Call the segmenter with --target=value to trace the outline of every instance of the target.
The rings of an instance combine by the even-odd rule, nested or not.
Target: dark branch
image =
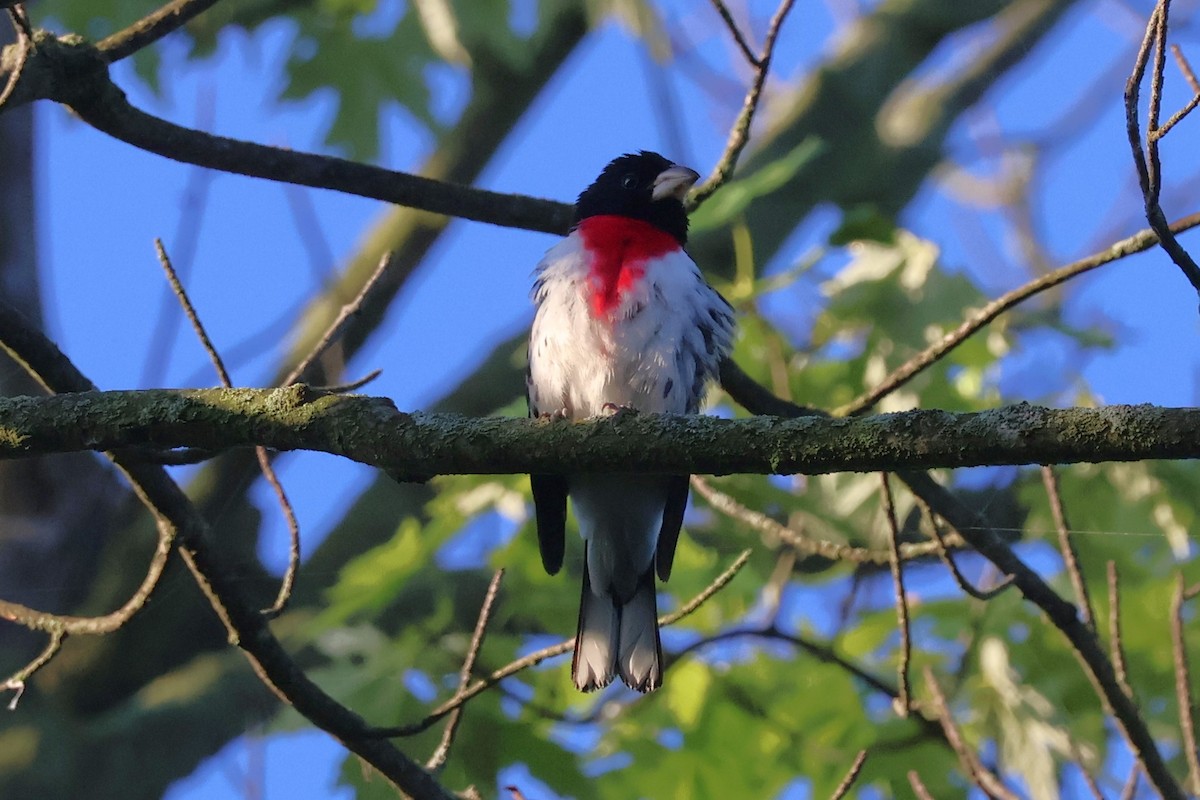
[[[112,63],[127,57],[178,29],[192,19],[215,4],[218,0],[173,0],[139,21],[101,41],[97,46],[107,62]]]
[[[334,190],[439,214],[534,231],[563,234],[570,225],[571,207],[563,203],[521,195],[492,192],[328,156],[293,151],[218,136],[173,124],[132,107],[123,91],[109,79],[107,53],[74,37],[58,38],[40,31],[35,41],[36,49],[25,59],[19,43],[4,48],[0,62],[0,80],[5,80],[19,67],[22,73],[11,93],[8,106],[49,98],[68,106],[93,127],[128,144],[173,160],[227,172],[293,184]]]

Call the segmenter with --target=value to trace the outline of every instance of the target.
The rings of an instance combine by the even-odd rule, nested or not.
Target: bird
[[[721,361],[733,347],[734,309],[705,279],[687,252],[688,216],[683,200],[700,175],[654,152],[642,151],[612,159],[576,200],[570,233],[547,251],[535,269],[531,295],[536,308],[529,339],[527,397],[530,416],[582,420],[626,409],[643,413],[696,414]],[[662,582],[668,580],[688,498],[689,475],[573,474],[531,474],[530,478],[540,555],[547,573],[556,575],[564,560],[567,501],[569,497],[585,545],[582,589],[572,667],[574,686],[584,692],[606,687],[618,675],[627,686],[644,694],[662,684],[662,651],[658,627],[655,573]]]

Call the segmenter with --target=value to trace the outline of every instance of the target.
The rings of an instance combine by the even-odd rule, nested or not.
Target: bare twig
[[[186,182],[179,203],[176,225],[173,237],[173,255],[171,263],[181,284],[189,280],[199,246],[210,190],[217,173],[198,167],[188,169]],[[141,375],[142,386],[151,387],[163,384],[177,337],[179,318],[176,312],[178,303],[177,295],[168,284],[162,293],[148,340]],[[198,92],[196,105],[195,122],[198,129],[211,130],[215,123],[215,94],[210,88]]]
[[[776,559],[775,565],[768,579],[760,591],[760,601],[764,611],[764,616],[775,624],[778,620],[782,604],[785,589],[790,582],[794,572],[797,556],[795,549],[791,548],[781,548]]]
[[[918,800],[933,800],[932,796],[921,780],[918,773],[914,770],[910,770],[907,774],[909,782]]]
[[[289,558],[276,599],[271,607],[263,610],[264,614],[270,617],[278,616],[286,607],[291,595],[301,558],[299,525],[292,506],[273,468],[267,449],[256,445],[255,452],[262,474],[274,491],[289,531]],[[160,239],[155,239],[155,245],[159,260],[171,287],[202,345],[212,363],[222,385],[228,388],[232,387],[231,378],[218,351],[213,344],[181,282]]]
[[[693,474],[692,486],[714,509],[782,542],[801,555],[808,556],[814,555],[836,561],[843,561],[851,563],[884,565],[889,563],[891,557],[889,551],[855,547],[836,542],[813,538],[803,531],[783,524],[762,513],[747,507],[732,497],[715,488],[707,479]],[[937,553],[939,549],[937,543],[919,543],[905,542],[900,545],[900,556],[902,561],[924,558]],[[943,547],[960,548],[964,545],[961,536],[954,533],[944,541]]]
[[[382,369],[374,369],[363,376],[359,378],[349,382],[322,387],[313,387],[332,394],[341,394],[350,393],[369,384],[378,378],[382,373]]]
[[[465,691],[469,684],[474,666],[479,654],[503,576],[505,571],[501,569],[495,572],[490,582],[484,597],[470,644],[460,672],[457,694]],[[442,738],[437,748],[426,764],[426,769],[436,773],[443,767],[447,759],[461,720],[464,708],[460,705],[450,712]]]
[[[461,688],[455,695],[437,707],[424,718],[416,723],[400,726],[372,728],[367,735],[378,738],[404,737],[416,735],[423,732],[456,709],[460,708],[467,702],[506,678],[551,658],[571,651],[574,646],[574,637],[529,654],[508,664],[465,688]],[[744,550],[733,563],[703,590],[677,611],[659,617],[660,626],[670,625],[688,616],[728,584],[747,563],[752,551]]]
[[[320,728],[327,731],[399,789],[419,800],[452,800],[453,795],[396,747],[365,735],[363,720],[318,687],[286,652],[263,616],[244,598],[238,578],[219,559],[206,521],[161,467],[124,459],[119,453],[109,456],[127,476],[145,505],[154,513],[163,533],[158,541],[174,544],[207,600],[225,627],[231,642],[241,648],[258,675],[277,695]],[[94,391],[95,387],[43,334],[25,321],[19,312],[0,301],[0,344],[52,393],[74,393]]]
[[[14,92],[30,55],[34,48],[32,34],[23,4],[19,3],[6,10],[15,30],[17,43],[20,49],[17,63],[10,73],[4,87],[0,92],[0,111]]]
[[[1003,784],[1001,780],[981,763],[973,751],[968,747],[951,715],[944,695],[934,676],[931,668],[927,666],[923,671],[924,679],[932,697],[933,711],[941,724],[947,740],[957,755],[968,776],[987,796],[999,800],[1017,800],[1017,796]]]
[[[154,552],[140,585],[122,606],[109,614],[96,617],[82,617],[53,614],[33,609],[16,603],[0,600],[0,617],[30,629],[47,632],[51,637],[49,646],[32,662],[9,678],[5,685],[8,689],[22,684],[38,669],[50,660],[61,646],[64,637],[68,635],[102,635],[119,629],[143,608],[157,587],[175,542],[176,530],[159,516],[157,525],[158,536]],[[21,363],[20,358],[1,335],[0,346]],[[13,311],[0,306],[0,317]],[[2,318],[0,328],[4,327]]]
[[[1170,0],[1159,0],[1148,22],[1144,39],[1136,57],[1134,66],[1126,84],[1125,95],[1126,129],[1144,200],[1146,218],[1151,228],[1158,236],[1160,246],[1180,269],[1195,289],[1200,293],[1200,268],[1173,235],[1160,204],[1161,190],[1161,163],[1158,146],[1162,136],[1158,125],[1165,59],[1167,28]],[[1139,97],[1152,46],[1154,51],[1154,63],[1151,75],[1150,97],[1144,149],[1139,118]]]
[[[889,565],[894,586],[897,623],[900,635],[900,647],[897,668],[899,695],[893,705],[894,709],[901,718],[906,718],[911,710],[911,686],[909,676],[909,665],[911,658],[911,643],[909,613],[899,550],[899,528],[895,512],[895,505],[887,471],[880,473],[884,511],[889,531]]]
[[[1150,249],[1160,242],[1154,229],[1141,231],[1125,239],[1116,242],[1104,250],[1063,266],[1002,295],[966,317],[960,325],[941,339],[894,370],[875,386],[834,411],[835,416],[853,415],[863,413],[884,397],[901,387],[918,374],[934,364],[979,330],[1005,312],[1031,297],[1061,284],[1074,277],[1130,256]],[[1171,231],[1181,232],[1200,225],[1200,213],[1194,213],[1178,220],[1169,226]]]
[[[19,0],[5,0],[0,6],[5,8],[18,33],[22,35],[31,42],[31,49],[37,49],[36,43],[33,42],[35,35],[29,19],[25,4]]]
[[[47,663],[58,653],[67,634],[62,628],[56,628],[50,632],[50,636],[46,647],[30,662],[24,667],[14,673],[0,685],[0,690],[12,690],[14,694],[7,706],[9,711],[14,711],[24,693],[26,681],[38,670]]]
[[[299,523],[292,505],[272,465],[270,455],[265,447],[257,446],[254,451],[262,473],[275,494],[277,502],[283,514],[289,535],[288,561],[275,599],[272,605],[262,610],[263,614],[269,618],[277,617],[286,609],[292,594],[301,561],[301,547]]]
[[[692,191],[688,199],[689,210],[693,211],[727,181],[735,168],[741,154],[749,140],[750,128],[759,103],[773,56],[776,41],[783,22],[794,4],[794,0],[782,0],[771,19],[761,52],[757,59],[752,59],[755,69],[754,77],[745,97],[742,108],[730,131],[725,150],[710,175]],[[717,0],[712,0],[720,12],[725,7]],[[738,35],[739,44],[746,50],[750,49]],[[727,22],[737,35],[732,19],[728,17]]]
[[[846,775],[831,796],[831,800],[840,800],[845,797],[857,779],[866,761],[868,754],[867,749],[860,750]]]
[[[1120,796],[1120,800],[1134,800],[1138,784],[1139,779],[1143,772],[1142,765],[1135,761],[1131,769],[1124,787]]]
[[[975,587],[960,571],[953,554],[946,546],[946,539],[941,529],[942,521],[924,497],[917,496],[915,501],[929,520],[931,534],[938,547],[937,552],[940,559],[947,568],[962,591],[975,599],[986,601],[995,597],[1012,585],[1013,579],[1011,575],[1007,576],[997,584],[986,590]],[[954,534],[961,539],[961,534]]]
[[[97,46],[105,61],[112,63],[125,58],[180,28],[192,19],[215,4],[218,0],[173,0],[152,13],[126,28],[102,40]]]
[[[1172,44],[1170,48],[1180,69],[1193,91],[1193,97],[1182,107],[1171,116],[1165,123],[1150,134],[1156,140],[1161,139],[1167,135],[1171,129],[1193,111],[1200,103],[1200,85],[1185,56],[1177,45]]]
[[[712,4],[726,25],[742,53],[751,66],[757,68],[761,66],[760,59],[754,53],[728,8],[722,0],[711,0]]]
[[[1181,572],[1177,578],[1171,604],[1171,636],[1172,640],[1176,695],[1184,755],[1188,768],[1188,787],[1193,794],[1200,794],[1200,752],[1197,748],[1197,738],[1190,679],[1190,673],[1183,624],[1183,606],[1187,598],[1184,579]]]
[[[1079,565],[1078,555],[1071,538],[1056,474],[1050,465],[1042,465],[1041,472],[1044,486],[1046,490],[1052,515],[1057,531],[1060,550],[1076,596],[1081,621],[1095,633],[1094,613],[1089,593]]]
[[[706,587],[685,604],[675,611],[660,617],[659,624],[663,626],[673,624],[691,615],[713,596],[729,584],[747,563],[752,553],[751,549],[744,549],[731,564]]]
[[[206,330],[187,294],[160,239],[156,238],[154,243],[158,258],[171,288],[205,351],[212,363],[222,386],[232,387],[232,381],[219,354],[208,335]]]
[[[1107,582],[1109,602],[1109,642],[1115,678],[1121,691],[1132,701],[1134,697],[1134,693],[1129,681],[1124,655],[1121,630],[1119,580],[1117,566],[1113,560],[1108,560],[1107,565]]]
[[[1099,786],[1094,778],[1084,764],[1082,756],[1076,743],[1072,740],[1071,745],[1073,753],[1072,758],[1083,780],[1094,800],[1106,800]]]
[[[302,380],[308,371],[334,342],[338,340],[344,332],[348,324],[359,312],[363,305],[392,263],[391,253],[387,253],[380,260],[375,270],[366,281],[353,299],[348,303],[344,304],[338,314],[329,325],[325,332],[308,353],[279,384],[286,386]]]
[[[1200,94],[1200,80],[1198,80],[1190,64],[1180,48],[1175,44],[1171,44],[1170,48],[1179,68],[1185,79],[1194,93]]]

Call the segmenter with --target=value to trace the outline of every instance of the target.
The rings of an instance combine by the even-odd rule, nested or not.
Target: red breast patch
[[[578,227],[585,249],[592,255],[588,278],[589,304],[593,315],[598,318],[607,317],[618,307],[625,293],[643,277],[645,262],[680,249],[675,237],[643,221],[615,215],[599,215],[582,220]]]

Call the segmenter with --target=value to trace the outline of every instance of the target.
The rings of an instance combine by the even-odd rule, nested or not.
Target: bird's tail
[[[598,592],[593,588],[585,559],[584,575],[578,627],[571,673],[575,684],[580,691],[591,691],[608,685],[618,673],[629,687],[641,692],[651,691],[661,686],[661,645],[658,626],[653,564],[640,579],[632,596],[623,603],[602,589]]]

